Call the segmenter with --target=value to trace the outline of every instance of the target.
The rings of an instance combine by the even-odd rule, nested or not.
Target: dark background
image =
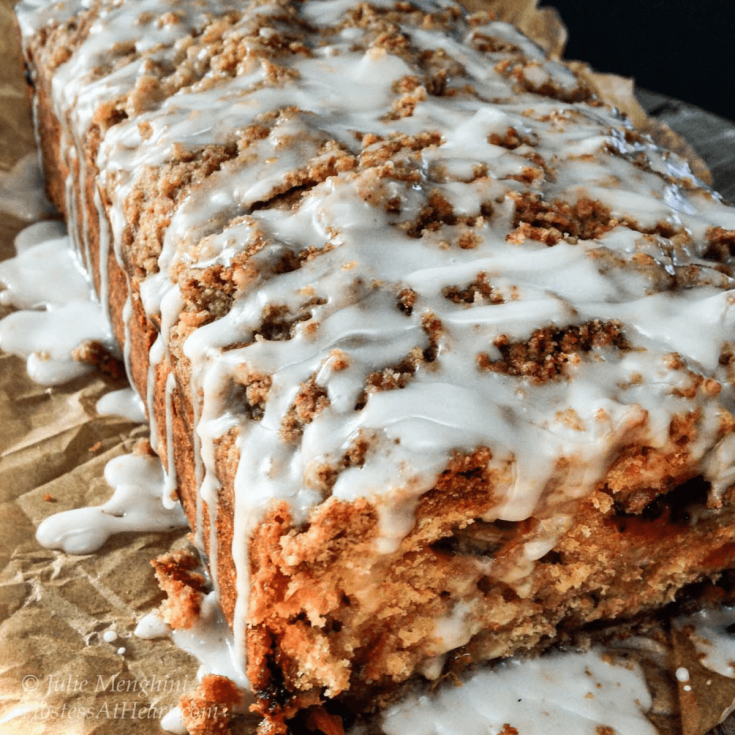
[[[569,30],[566,58],[587,61],[598,71],[611,72],[635,78],[639,86],[678,98],[735,121],[735,0],[543,0],[542,4],[556,6]]]

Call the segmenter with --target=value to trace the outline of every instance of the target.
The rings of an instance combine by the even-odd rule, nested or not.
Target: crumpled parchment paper
[[[160,718],[178,703],[179,695],[196,684],[197,662],[166,639],[143,640],[131,635],[139,618],[157,606],[162,598],[149,563],[155,556],[187,544],[187,533],[127,534],[113,537],[96,555],[74,556],[41,548],[35,539],[35,528],[44,517],[65,509],[101,504],[111,495],[102,469],[110,458],[130,451],[136,441],[147,434],[147,428],[121,418],[97,416],[94,404],[106,392],[123,386],[96,374],[59,387],[45,388],[30,382],[21,359],[0,353],[0,734],[146,735],[160,732]],[[649,645],[622,644],[629,655],[642,663],[654,695],[654,715],[661,732],[679,733],[679,698],[684,708],[684,735],[700,735],[716,725],[735,699],[735,682],[701,668],[688,641],[661,631]],[[10,0],[0,0],[0,171],[8,171],[25,154],[33,150],[34,139]],[[534,0],[466,0],[472,10],[485,8],[516,24],[555,56],[561,55],[567,35],[554,9],[537,10]],[[26,224],[11,213],[0,213],[0,258],[11,257],[13,236]],[[607,87],[621,108],[628,101],[632,118],[641,124],[628,82],[606,78],[599,88]],[[691,671],[692,692],[682,692],[671,672],[683,665]],[[235,731],[253,733],[252,720],[235,725]],[[110,629],[119,637],[109,644],[101,635]]]

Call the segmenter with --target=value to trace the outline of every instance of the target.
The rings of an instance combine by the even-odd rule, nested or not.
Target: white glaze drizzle
[[[163,503],[166,508],[171,508],[178,504],[178,498],[176,493],[177,487],[177,476],[174,458],[174,441],[172,427],[172,393],[176,386],[175,374],[172,372],[167,376],[165,392],[166,443],[166,448],[167,466],[165,474],[165,481],[163,495]]]
[[[45,196],[43,184],[43,177],[39,164],[38,157],[35,152],[31,152],[19,159],[11,170],[7,172],[0,172],[0,211],[30,222],[40,219],[53,213],[53,208]]]
[[[42,546],[76,554],[87,554],[96,551],[114,534],[126,532],[137,532],[166,531],[187,526],[186,518],[180,506],[168,509],[163,506],[162,497],[164,482],[164,472],[159,460],[151,455],[131,455],[117,457],[109,461],[105,468],[105,478],[114,491],[109,500],[103,505],[60,512],[43,520],[37,529],[36,538]]]
[[[524,735],[596,735],[602,726],[627,735],[655,735],[656,730],[645,715],[651,706],[651,698],[642,674],[636,664],[618,665],[608,662],[599,650],[593,650],[584,654],[562,653],[529,660],[509,660],[491,670],[477,671],[459,686],[448,684],[432,694],[414,695],[387,710],[383,716],[382,727],[386,735],[498,735],[507,723]]]
[[[273,499],[287,499],[298,523],[323,499],[312,478],[318,465],[335,464],[361,430],[373,438],[365,465],[342,472],[330,492],[335,499],[370,498],[380,512],[379,550],[393,553],[413,526],[413,508],[455,450],[491,446],[494,466],[513,469],[496,491],[500,502],[485,519],[523,520],[535,511],[562,460],[569,460],[563,500],[584,496],[596,484],[621,445],[634,442],[665,448],[672,416],[695,409],[701,411],[699,436],[690,453],[720,494],[731,481],[735,442],[720,436],[720,414],[733,403],[726,390],[719,399],[683,398],[687,374],[669,369],[668,354],[678,351],[691,369],[723,381],[718,352],[735,330],[729,279],[703,258],[708,227],[735,228],[735,212],[710,195],[681,185],[688,170],[681,160],[645,142],[627,142],[624,123],[609,109],[560,102],[521,92],[493,66],[504,54],[482,53],[473,46],[482,33],[515,45],[525,54],[522,74],[530,90],[550,82],[569,92],[577,83],[566,67],[549,61],[513,28],[499,22],[470,30],[460,22],[453,33],[402,26],[400,30],[420,49],[441,49],[464,68],[451,85],[473,84],[478,96],[420,98],[411,116],[392,120],[383,117],[397,98],[394,84],[417,69],[383,49],[360,50],[361,29],[347,28],[312,48],[313,56],[278,59],[297,73],[285,82],[268,82],[265,66],[253,55],[234,78],[211,76],[106,132],[97,161],[110,200],[111,241],[118,257],[125,227],[124,205],[146,167],[166,163],[175,148],[226,142],[264,113],[295,105],[300,111],[281,115],[268,136],[249,147],[247,160],[227,163],[179,204],[165,237],[157,273],[141,285],[144,309],[171,326],[183,305],[168,277],[170,268],[228,266],[258,235],[268,242],[250,261],[258,273],[225,317],[193,332],[184,348],[202,396],[196,432],[203,464],[202,495],[213,501],[217,485],[208,465],[217,438],[236,427],[241,456],[237,473],[233,556],[237,571],[236,644],[241,650],[248,612],[248,537]],[[204,16],[189,17],[176,29],[139,29],[136,14],[165,7],[164,1],[139,0],[107,12],[94,21],[95,32],[54,76],[54,95],[59,117],[83,133],[99,103],[131,89],[146,66],[140,58],[106,76],[90,79],[110,41],[151,37],[157,60],[172,58],[175,39],[187,35]],[[526,340],[539,325],[565,327],[595,319],[621,319],[633,351],[594,351],[590,359],[568,367],[569,378],[538,385],[500,374],[478,372],[475,359],[481,345],[492,360],[500,357],[494,339]],[[251,208],[282,189],[288,175],[320,162],[324,143],[332,139],[356,154],[361,149],[352,131],[408,135],[440,130],[442,143],[396,159],[421,173],[412,185],[378,175],[379,166],[333,176],[313,187],[294,211]],[[546,201],[597,199],[619,220],[635,219],[643,229],[665,221],[690,233],[692,240],[682,247],[619,225],[597,239],[547,247],[531,239],[509,243],[516,192],[541,191]],[[412,348],[428,346],[420,321],[429,313],[442,319],[437,362],[419,369],[405,389],[372,394],[361,411],[353,410],[367,374],[399,362]],[[331,401],[293,444],[282,442],[278,431],[301,383],[314,375]],[[473,249],[456,247],[466,228],[448,223],[410,239],[398,225],[418,217],[430,190],[438,190],[458,215],[472,219]],[[244,372],[269,374],[273,382],[262,421],[250,421],[227,405],[228,386]],[[264,306],[270,302],[311,316],[294,328],[291,340],[271,342],[256,338]],[[444,288],[465,285],[486,272],[504,304],[458,306],[443,298]],[[546,179],[539,169],[529,185],[513,178],[536,168],[522,145],[512,151],[489,142],[489,135],[504,135],[513,126],[556,171]],[[526,575],[567,526],[560,516],[526,550]],[[303,13],[315,25],[329,25],[351,5],[331,0],[306,4]],[[322,252],[297,270],[277,275],[276,267],[285,252],[297,253],[308,246]],[[247,7],[235,28],[246,30],[279,10],[275,3]],[[21,3],[21,25],[30,31],[49,19],[49,11]],[[395,299],[402,286],[418,295],[410,317],[397,310]],[[694,284],[677,291],[659,281],[699,268]],[[167,342],[165,327],[151,354],[153,366],[164,357]],[[349,367],[338,371],[331,367],[335,348],[348,353]],[[373,203],[400,202],[400,214],[388,215]],[[653,272],[635,268],[642,256],[650,257]],[[231,6],[216,3],[201,12],[225,13]],[[645,155],[651,170],[634,166],[635,154]],[[482,202],[494,202],[493,217],[482,216]],[[473,177],[476,165],[487,166],[487,176]],[[286,21],[273,18],[273,33]]]
[[[90,285],[69,244],[69,239],[61,233],[57,223],[38,223],[21,232],[16,239],[17,256],[0,263],[0,283],[4,288],[0,293],[0,303],[19,308],[0,320],[0,348],[26,359],[28,374],[38,383],[49,386],[61,384],[88,372],[92,367],[73,358],[72,352],[87,341],[97,341],[115,353],[116,349],[109,325],[99,305],[91,297]]]

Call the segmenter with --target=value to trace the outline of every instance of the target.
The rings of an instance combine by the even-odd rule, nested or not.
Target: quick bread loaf
[[[415,675],[433,679],[469,664],[536,650],[585,625],[628,619],[662,607],[693,583],[716,579],[733,564],[735,475],[733,252],[735,211],[695,177],[680,158],[656,146],[592,94],[585,82],[506,23],[441,2],[150,0],[25,2],[18,11],[49,195],[64,214],[113,326],[132,382],[147,403],[152,443],[166,465],[169,502],[180,497],[210,571],[269,732],[281,732],[300,711],[322,706],[348,721]]]

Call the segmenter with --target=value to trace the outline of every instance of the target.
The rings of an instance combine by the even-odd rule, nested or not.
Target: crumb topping
[[[643,486],[626,498],[595,489],[615,461],[620,471],[676,455],[678,477],[689,479],[699,466],[713,508],[731,487],[735,442],[728,387],[735,383],[733,280],[735,213],[694,178],[682,160],[656,146],[600,101],[570,68],[551,59],[510,25],[430,0],[393,3],[268,0],[206,0],[182,5],[171,0],[53,4],[36,10],[29,0],[20,4],[21,21],[33,56],[54,70],[54,99],[70,164],[71,140],[87,140],[95,155],[105,236],[138,288],[150,322],[161,325],[160,350],[187,360],[207,497],[219,490],[214,448],[226,436],[239,457],[234,483],[235,632],[242,650],[249,602],[249,536],[269,508],[285,506],[294,526],[310,533],[309,520],[327,506],[358,504],[375,527],[375,546],[387,559],[411,538],[418,512],[457,490],[456,477],[491,485],[482,519],[458,534],[460,549],[491,550],[510,530],[533,528],[527,561],[554,565],[553,546],[564,531],[567,505],[587,496],[621,514],[648,508],[651,500]],[[162,585],[196,603],[195,572],[168,559],[158,569]],[[447,468],[472,455],[477,464],[446,477]],[[336,691],[350,676],[343,669],[327,682]],[[288,635],[305,635],[314,628],[299,619]],[[628,453],[632,445],[646,447],[645,457]],[[329,723],[314,709],[315,725]]]

